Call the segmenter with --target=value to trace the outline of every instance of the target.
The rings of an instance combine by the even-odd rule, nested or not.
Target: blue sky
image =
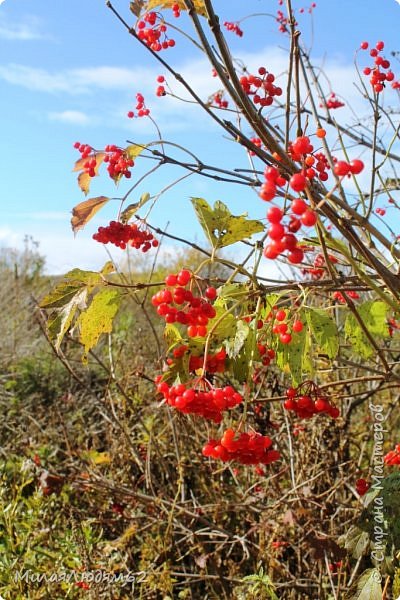
[[[0,5],[0,105],[2,140],[0,148],[0,245],[20,247],[26,233],[40,243],[40,250],[46,255],[49,273],[62,272],[75,266],[86,268],[100,267],[108,258],[102,247],[91,239],[92,232],[116,215],[117,203],[112,203],[74,238],[69,225],[71,208],[84,198],[76,184],[76,175],[70,171],[78,155],[72,146],[77,139],[100,149],[109,143],[124,145],[127,138],[145,144],[156,138],[153,126],[144,119],[127,120],[126,113],[134,105],[136,92],[143,92],[154,117],[161,127],[164,138],[189,147],[205,161],[227,167],[248,166],[247,160],[240,148],[221,138],[221,133],[196,109],[167,98],[157,99],[154,94],[156,75],[164,73],[126,33],[101,0],[5,0]],[[363,110],[352,82],[354,53],[363,39],[373,42],[383,38],[389,50],[399,50],[398,27],[400,20],[400,6],[393,0],[350,2],[346,0],[320,0],[313,14],[312,25],[307,12],[299,17],[305,45],[312,45],[314,58],[325,64],[335,91],[350,96],[356,110]],[[237,186],[217,184],[205,179],[192,177],[163,195],[150,217],[152,224],[164,227],[168,221],[170,233],[201,239],[201,231],[195,226],[189,196],[202,196],[211,202],[221,198],[236,214],[248,209],[252,217],[262,218],[266,210],[253,193]],[[286,39],[277,30],[276,22],[266,16],[243,21],[244,38],[228,34],[236,56],[243,57],[248,65],[256,67],[262,64],[275,73],[284,71]],[[217,86],[203,60],[191,46],[176,35],[177,47],[162,54],[172,60],[178,70],[193,80],[202,97],[206,98]],[[216,1],[215,6],[222,20],[234,21],[252,13],[276,13],[278,0]],[[132,201],[144,192],[155,193],[183,173],[175,169],[165,169],[142,183]],[[94,181],[90,195],[123,195],[128,185],[122,182],[118,192],[105,174]],[[133,23],[128,7],[128,0],[115,0],[115,6]],[[145,172],[145,165],[135,170],[133,177]],[[400,76],[400,64],[394,63],[394,69]],[[309,5],[299,2],[297,8]]]

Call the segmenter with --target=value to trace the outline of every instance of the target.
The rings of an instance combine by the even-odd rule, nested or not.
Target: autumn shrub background
[[[102,150],[76,141],[78,185],[87,196],[94,177],[110,176],[122,197],[114,221],[98,229],[93,241],[126,249],[125,261],[108,261],[99,272],[75,269],[59,278],[43,276],[43,258],[29,239],[24,253],[6,251],[0,261],[2,281],[2,344],[1,433],[1,594],[6,598],[250,598],[381,600],[400,595],[399,535],[400,477],[398,473],[399,321],[398,234],[383,218],[382,196],[393,211],[398,210],[396,176],[398,124],[383,100],[385,87],[399,88],[379,41],[368,56],[376,62],[357,76],[370,116],[349,126],[335,114],[345,104],[323,86],[307,49],[300,42],[291,2],[275,16],[288,48],[288,69],[279,80],[262,65],[254,75],[229,53],[228,33],[241,37],[240,23],[221,23],[210,0],[131,3],[126,17],[107,1],[112,13],[137,43],[146,46],[167,74],[158,76],[156,96],[180,96],[165,78],[173,75],[193,100],[221,127],[221,133],[244,152],[241,166],[209,165],[159,134],[153,140],[131,140],[127,146],[108,143]],[[152,207],[162,199],[162,190],[152,195],[145,188],[147,176],[169,166],[251,189],[263,215],[257,219],[232,212],[227,201],[192,197],[191,206],[205,236],[201,242],[171,235],[152,220]],[[173,45],[169,18],[184,19],[182,27],[191,30],[217,78],[214,97],[202,100],[164,55]],[[98,196],[80,202],[73,208],[72,228],[76,234],[114,197]],[[136,106],[126,117],[152,119],[148,103],[138,89]],[[282,268],[279,280],[260,273],[265,260]],[[73,573],[74,581],[49,580],[50,573]],[[92,581],[88,574],[98,571],[119,581]],[[34,578],[15,577],[28,571]],[[270,124],[278,113],[279,126]]]

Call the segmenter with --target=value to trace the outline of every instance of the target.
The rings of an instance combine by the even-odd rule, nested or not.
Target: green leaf
[[[53,341],[56,348],[58,350],[65,335],[72,323],[78,308],[82,308],[85,304],[87,293],[87,288],[81,288],[75,291],[75,293],[67,304],[63,305],[62,308],[50,317],[47,323],[47,327],[50,338]]]
[[[336,324],[327,312],[323,310],[314,308],[308,308],[304,311],[305,313],[306,319],[312,334],[318,345],[322,353],[326,354],[331,359],[335,358],[339,349],[339,336]]]
[[[358,313],[369,333],[374,337],[386,338],[390,336],[387,322],[387,315],[389,308],[385,302],[379,301],[368,301],[356,307]],[[375,349],[373,348],[358,321],[351,312],[346,319],[344,327],[345,335],[352,345],[355,352],[364,358],[369,358],[375,353]]]
[[[221,299],[217,299],[214,303],[214,307],[216,311],[216,316],[212,319],[209,320],[207,327],[208,332],[213,332],[211,334],[213,342],[217,343],[221,343],[236,334],[236,319],[232,313],[227,312],[225,304]]]
[[[138,202],[130,204],[121,214],[120,219],[122,223],[127,223],[132,216],[146,203],[150,200],[151,195],[147,192],[140,197]]]
[[[120,295],[117,290],[103,289],[95,295],[87,310],[81,313],[78,321],[80,328],[80,340],[84,347],[85,353],[83,359],[86,362],[87,353],[97,344],[100,337],[103,333],[110,333],[112,330],[113,320],[118,310],[119,306]]]
[[[239,353],[232,361],[232,365],[233,371],[234,376],[239,383],[243,383],[247,381],[249,372],[249,367],[253,350],[256,346],[255,345],[255,333],[253,328],[249,327],[248,333],[243,345]]]
[[[305,351],[308,337],[308,333],[306,327],[300,332],[292,334],[292,341],[288,344],[282,344],[278,338],[275,343],[276,361],[277,366],[283,371],[291,374],[293,385],[297,386],[301,383],[303,372],[309,369],[309,361],[307,359]]]
[[[182,343],[182,337],[177,327],[171,324],[167,324],[164,330],[164,338],[166,342],[169,351],[175,346],[179,343]]]
[[[260,314],[260,319],[265,320],[271,312],[272,308],[276,305],[281,296],[280,294],[270,294],[266,296],[265,296],[263,304],[264,304]]]
[[[39,305],[42,308],[50,309],[51,308],[59,308],[64,306],[70,303],[70,302],[82,287],[82,284],[74,284],[68,281],[66,281],[59,284],[47,295],[42,299]]]
[[[344,535],[339,538],[339,543],[343,545],[348,552],[352,554],[353,557],[357,559],[364,555],[368,547],[370,542],[370,538],[368,532],[364,531],[357,526],[353,525]]]
[[[237,299],[244,296],[248,295],[248,288],[246,284],[242,283],[229,283],[222,286],[218,289],[218,297],[224,299]]]
[[[70,303],[75,294],[83,287],[88,287],[89,290],[94,287],[103,283],[102,277],[99,273],[92,271],[86,271],[79,269],[73,269],[64,275],[64,280],[58,284],[54,289],[41,300],[40,307],[48,309],[53,308],[60,308]]]
[[[382,596],[381,577],[378,569],[372,568],[373,569],[368,569],[361,575],[356,584],[356,590],[352,591],[346,596],[347,600],[381,600]]]
[[[229,338],[225,340],[224,344],[227,354],[229,358],[235,358],[240,352],[244,345],[247,338],[249,334],[250,328],[248,324],[240,319],[236,323],[236,332],[234,336]]]
[[[198,220],[211,244],[215,248],[219,248],[224,247],[245,239],[256,233],[264,231],[264,226],[260,221],[252,220],[246,218],[247,214],[236,216],[232,215],[226,205],[219,201],[216,201],[213,209],[203,198],[191,198]]]

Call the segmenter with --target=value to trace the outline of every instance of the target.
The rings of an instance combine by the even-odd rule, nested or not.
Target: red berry
[[[186,270],[182,270],[178,273],[177,277],[177,281],[178,285],[182,286],[186,286],[190,280],[191,279],[191,275],[190,271]]]
[[[217,292],[216,288],[212,287],[208,287],[205,292],[206,297],[210,300],[214,300],[216,297],[217,296]]]
[[[283,211],[279,208],[274,206],[267,211],[267,218],[270,223],[279,223],[282,219],[283,215]]]
[[[291,177],[289,182],[290,186],[294,191],[299,192],[303,191],[305,189],[306,185],[306,180],[305,176],[301,173],[296,173]]]
[[[364,164],[361,160],[357,159],[355,159],[350,162],[350,172],[355,175],[359,174],[364,168]]]
[[[350,172],[350,166],[347,162],[343,161],[337,161],[337,162],[334,167],[334,173],[338,176],[340,177],[345,176]]]
[[[288,255],[288,259],[290,263],[294,264],[298,264],[302,262],[304,258],[304,253],[302,249],[300,248],[295,248],[295,249],[291,251]]]
[[[170,274],[166,276],[165,280],[165,284],[168,286],[175,286],[177,283],[177,276],[173,274]]]
[[[296,320],[293,322],[292,329],[295,332],[301,332],[303,329],[303,324],[300,320]]]
[[[276,195],[276,185],[272,182],[268,181],[261,185],[259,194],[260,198],[265,201],[271,201]]]
[[[301,215],[307,210],[308,206],[306,202],[302,199],[300,198],[296,198],[292,201],[291,206],[291,210],[294,214],[299,215]]]
[[[301,219],[301,221],[304,226],[310,227],[315,225],[317,221],[317,215],[313,210],[309,209],[308,209],[302,214]]]

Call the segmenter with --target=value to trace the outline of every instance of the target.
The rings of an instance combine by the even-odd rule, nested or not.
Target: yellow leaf
[[[80,203],[72,209],[72,213],[71,224],[73,232],[75,233],[84,227],[93,216],[109,201],[108,197],[101,196],[86,200]]]
[[[115,272],[116,269],[115,266],[112,261],[107,261],[103,267],[100,272],[103,276],[104,275],[114,272]]]
[[[98,152],[89,157],[80,159],[74,164],[73,172],[82,171],[78,177],[78,184],[80,188],[86,195],[89,191],[91,177],[86,171],[84,166],[88,160],[95,158],[96,162],[94,169],[96,177],[98,174],[99,168],[105,157],[105,152]]]
[[[146,10],[151,10],[156,7],[163,8],[171,8],[173,4],[178,4],[181,11],[182,10],[187,10],[185,4],[183,0],[148,0],[146,6]],[[203,0],[193,0],[194,10],[195,8],[196,13],[203,16],[207,16],[205,6]]]
[[[83,457],[87,460],[91,462],[95,465],[109,464],[111,462],[111,458],[109,453],[107,452],[99,452],[93,449],[83,453]]]
[[[146,149],[146,145],[144,143],[143,145],[137,144],[131,144],[125,149],[125,153],[129,158],[134,159],[138,157],[141,153],[142,151]]]
[[[118,290],[103,289],[95,295],[90,305],[80,316],[78,321],[80,329],[80,340],[86,349],[83,356],[83,362],[87,362],[87,353],[97,344],[99,339],[102,334],[112,332],[113,320],[118,310],[120,296]]]

